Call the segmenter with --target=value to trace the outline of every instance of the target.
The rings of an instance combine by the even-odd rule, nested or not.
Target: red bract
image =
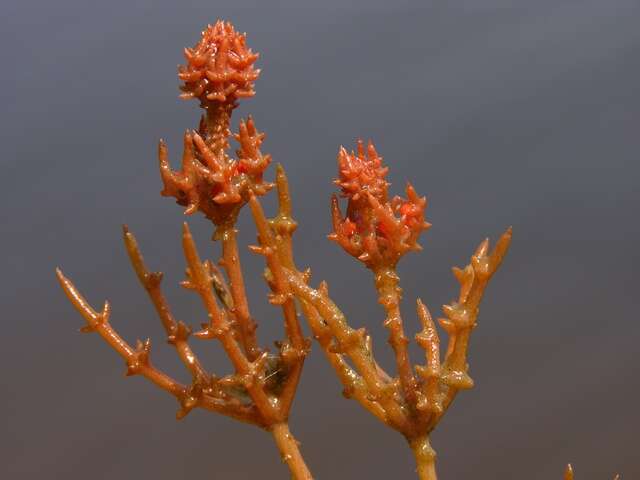
[[[417,241],[421,232],[430,226],[425,220],[426,198],[418,196],[413,187],[407,183],[406,192],[407,198],[396,196],[390,202],[387,197],[388,182],[384,180],[389,168],[382,166],[382,159],[377,153],[372,143],[368,143],[366,156],[362,141],[358,141],[358,153],[349,153],[342,147],[338,155],[339,178],[334,182],[342,188],[342,195],[348,198],[348,203],[346,217],[342,215],[337,197],[332,199],[332,215],[334,232],[328,237],[343,247],[347,253],[356,257],[371,269],[394,266],[404,253],[421,249]]]
[[[217,224],[227,222],[248,199],[250,194],[263,195],[273,187],[272,183],[263,182],[263,174],[271,160],[270,155],[262,154],[259,148],[265,135],[257,131],[253,121],[250,117],[247,122],[241,121],[238,134],[234,136],[240,143],[237,160],[230,157],[223,151],[216,152],[207,144],[207,130],[202,127],[199,132],[187,131],[184,136],[184,147],[181,170],[172,172],[168,159],[167,148],[164,142],[160,142],[159,153],[161,177],[164,185],[162,195],[176,197],[177,203],[187,207],[184,214],[192,214],[199,210]]]

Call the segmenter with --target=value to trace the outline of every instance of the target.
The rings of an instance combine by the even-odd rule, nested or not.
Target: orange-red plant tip
[[[288,181],[283,166],[276,162],[274,184],[263,178],[273,158],[260,150],[265,134],[257,129],[252,115],[240,120],[237,132],[231,132],[231,118],[239,99],[254,95],[254,83],[261,71],[253,66],[259,55],[246,47],[246,35],[237,32],[231,23],[220,20],[206,27],[195,47],[183,49],[185,63],[177,68],[182,98],[197,98],[204,112],[196,129],[185,129],[180,169],[172,170],[165,141],[160,138],[157,150],[163,196],[174,197],[187,216],[200,211],[216,228],[212,239],[220,243],[221,256],[217,262],[201,257],[187,221],[182,221],[181,242],[186,265],[185,277],[179,284],[196,296],[204,308],[206,321],[198,331],[176,319],[162,289],[163,273],[148,269],[137,241],[126,224],[122,225],[124,243],[132,268],[154,307],[170,344],[190,376],[188,384],[180,383],[151,363],[151,340],[129,344],[111,324],[109,301],[97,312],[57,266],[55,274],[65,294],[87,323],[80,331],[97,333],[125,362],[127,376],[141,376],[177,399],[179,420],[198,407],[269,431],[294,480],[313,479],[287,423],[310,344],[300,325],[300,309],[318,345],[340,381],[344,396],[355,400],[381,422],[400,433],[408,441],[420,480],[436,480],[435,453],[428,438],[459,393],[475,385],[469,373],[468,349],[485,290],[508,251],[513,229],[508,227],[489,252],[489,239],[482,240],[465,267],[451,269],[460,286],[456,300],[442,306],[443,318],[434,318],[420,297],[415,302],[420,331],[413,336],[424,357],[416,364],[410,357],[401,308],[403,290],[395,266],[406,253],[420,251],[419,236],[432,225],[424,219],[428,198],[419,196],[411,182],[406,181],[405,196],[389,197],[388,169],[371,140],[357,139],[354,151],[340,145],[337,156],[338,177],[333,181],[339,190],[330,199],[332,232],[326,236],[371,270],[378,301],[383,311],[382,320],[393,354],[395,371],[389,374],[377,363],[366,327],[353,328],[330,294],[326,281],[320,281],[317,290],[310,285],[311,269],[298,269],[293,254],[293,234],[298,224],[293,218]],[[269,287],[268,301],[281,312],[284,336],[274,353],[260,343],[245,286],[237,229],[238,215],[247,205],[257,233],[257,245],[249,245],[249,250],[263,257],[266,265],[263,277]],[[219,376],[207,369],[188,343],[193,337],[217,342],[228,358],[233,372]],[[260,199],[276,186],[278,213],[268,218]],[[437,324],[444,330],[447,345],[442,347]],[[565,480],[574,480],[570,464],[565,471]],[[231,152],[230,141],[239,143],[235,155]]]
[[[564,475],[564,480],[572,480],[574,479],[574,475],[572,466],[571,464],[567,464]]]
[[[179,77],[184,83],[181,87],[183,98],[199,98],[203,106],[211,102],[225,102],[232,103],[241,98],[253,96],[253,83],[258,77],[261,72],[253,67],[253,63],[258,59],[259,55],[247,48],[245,44],[245,34],[237,33],[232,24],[219,21],[203,30],[200,41],[192,48],[184,49],[186,64],[178,66]]]

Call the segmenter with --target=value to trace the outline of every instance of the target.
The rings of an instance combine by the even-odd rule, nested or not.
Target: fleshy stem
[[[159,387],[177,398],[182,407],[178,414],[180,419],[193,408],[199,407],[235,418],[246,423],[250,423],[264,428],[265,426],[259,414],[254,408],[232,401],[215,389],[210,393],[198,392],[202,394],[194,395],[193,390],[181,384],[151,364],[149,356],[151,341],[139,342],[134,350],[112,327],[109,321],[111,311],[109,303],[105,302],[103,309],[100,313],[96,312],[84,298],[69,279],[65,277],[58,268],[56,274],[63,290],[73,305],[86,320],[87,325],[80,330],[84,333],[95,332],[125,360],[127,366],[126,375],[142,375]]]
[[[408,419],[405,409],[396,399],[397,387],[386,374],[382,374],[368,347],[364,329],[354,330],[349,326],[343,313],[329,297],[325,287],[315,290],[307,285],[301,274],[292,273],[288,276],[293,290],[298,297],[312,306],[322,318],[330,330],[335,339],[335,347],[331,347],[333,351],[343,353],[347,355],[362,378],[370,398],[384,409],[388,424],[399,430],[406,428]],[[351,382],[345,386],[350,387]]]
[[[273,292],[270,297],[270,302],[275,305],[280,305],[283,312],[286,336],[288,340],[281,344],[281,356],[287,369],[287,377],[280,398],[284,411],[288,411],[293,400],[304,362],[304,358],[309,347],[308,343],[304,337],[299,323],[295,305],[278,250],[278,240],[264,214],[261,204],[255,195],[250,195],[249,204],[258,233],[258,239],[260,246],[251,248],[256,253],[261,254],[265,257],[268,269],[267,280]]]
[[[409,441],[416,463],[416,470],[419,480],[437,480],[436,470],[435,469],[435,459],[436,455],[430,444],[429,440],[427,436],[423,436]]]
[[[387,414],[380,404],[370,397],[363,379],[350,367],[343,354],[334,350],[335,345],[329,345],[332,340],[331,331],[317,311],[310,302],[299,297],[302,310],[309,323],[314,336],[323,347],[323,352],[344,386],[343,394],[347,397],[354,398],[383,422],[387,422]],[[276,182],[278,194],[278,215],[269,221],[278,238],[277,247],[278,255],[282,264],[286,269],[286,274],[289,281],[293,277],[304,285],[310,278],[310,270],[302,274],[298,273],[293,256],[292,243],[292,234],[298,226],[292,216],[292,207],[288,180],[283,167],[278,164],[276,168]],[[327,285],[323,283],[322,288],[325,294],[327,293]],[[295,285],[291,285],[291,289],[295,289]],[[372,374],[370,378],[374,378],[376,374]]]
[[[286,463],[292,474],[294,480],[312,480],[311,473],[306,465],[298,447],[298,443],[290,432],[287,422],[273,424],[271,428],[271,432],[277,445],[281,455],[282,461]]]
[[[253,361],[261,354],[261,350],[258,346],[256,336],[256,325],[250,313],[245,288],[237,242],[237,231],[234,225],[228,225],[219,230],[222,244],[222,258],[220,263],[226,272],[229,280],[229,287],[233,302],[233,310],[238,328],[240,339],[248,358]]]
[[[204,263],[201,261],[187,223],[183,225],[183,248],[188,267],[188,280],[182,284],[187,288],[193,289],[200,297],[209,317],[209,322],[202,331],[195,333],[200,338],[213,338],[218,339],[238,374],[243,387],[244,387],[268,425],[269,420],[278,419],[278,412],[275,399],[267,395],[264,389],[263,373],[266,367],[267,356],[266,352],[253,362],[248,361],[234,336],[232,327],[226,313],[218,307],[211,285],[211,277]]]
[[[460,284],[460,294],[457,302],[442,307],[447,319],[441,319],[440,323],[449,334],[449,340],[445,357],[442,367],[441,379],[448,386],[443,398],[442,412],[438,415],[438,419],[444,414],[460,390],[472,388],[473,382],[468,373],[467,355],[469,340],[472,329],[476,327],[480,303],[489,281],[499,267],[507,252],[512,238],[512,231],[511,226],[500,238],[491,253],[489,253],[489,239],[485,239],[478,247],[472,256],[470,264],[463,269],[453,268],[453,272]]]
[[[205,110],[206,114],[202,121],[206,124],[201,126],[201,130],[208,132],[205,138],[208,148],[217,156],[224,157],[229,147],[230,128],[230,124],[232,113],[236,106],[235,102],[218,102],[205,100],[201,102],[201,107]]]
[[[374,270],[374,278],[379,297],[379,302],[384,308],[386,312],[386,319],[383,324],[389,331],[389,342],[394,350],[399,381],[407,404],[413,406],[416,402],[416,382],[408,351],[408,340],[405,335],[400,309],[401,291],[399,284],[399,278],[394,268],[385,267]]]
[[[135,272],[141,284],[148,294],[168,336],[168,342],[174,346],[180,358],[192,375],[194,382],[209,376],[186,341],[192,330],[184,324],[175,320],[167,301],[161,289],[161,283],[163,276],[161,272],[150,272],[147,268],[135,237],[125,224],[123,228],[123,237],[126,249]]]

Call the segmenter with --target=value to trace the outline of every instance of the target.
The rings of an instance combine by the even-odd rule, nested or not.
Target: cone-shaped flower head
[[[258,78],[260,71],[254,68],[253,64],[259,56],[244,45],[246,35],[236,32],[232,24],[219,20],[214,25],[210,25],[203,31],[201,40],[192,48],[185,48],[184,53],[187,64],[178,66],[179,78],[185,83],[180,87],[183,92],[182,98],[199,98],[202,103],[213,102],[233,103],[236,99],[254,96],[253,82]]]
[[[339,176],[334,182],[342,189],[342,195],[356,201],[366,192],[383,201],[386,199],[388,183],[384,180],[389,168],[382,165],[382,157],[379,156],[372,142],[370,140],[367,146],[366,153],[362,140],[357,140],[357,152],[351,151],[350,153],[343,147],[340,148],[338,155],[338,170]]]
[[[339,177],[334,182],[341,187],[341,194],[349,200],[345,217],[341,213],[337,196],[332,199],[332,215],[334,232],[328,237],[341,245],[346,252],[362,261],[367,267],[372,269],[394,266],[405,253],[421,249],[418,240],[419,235],[430,226],[425,220],[426,199],[418,195],[409,183],[406,187],[406,198],[397,196],[390,200],[387,195],[388,183],[385,178],[388,170],[383,164],[372,143],[368,144],[366,154],[362,141],[358,141],[357,152],[348,153],[342,146],[338,154],[338,163]]]
[[[185,49],[186,64],[179,67],[179,77],[184,83],[181,87],[184,98],[198,98],[205,113],[197,130],[188,130],[184,136],[184,146],[181,170],[173,171],[169,164],[166,144],[162,141],[159,148],[160,170],[164,186],[162,195],[175,197],[178,204],[186,207],[185,213],[190,214],[201,211],[218,226],[234,220],[238,211],[247,201],[250,195],[264,195],[273,185],[263,181],[263,175],[271,160],[270,155],[261,153],[260,147],[264,138],[264,133],[257,131],[253,119],[241,120],[237,134],[232,134],[230,128],[231,116],[238,98],[254,96],[253,83],[260,72],[252,66],[258,56],[245,46],[245,34],[238,34],[229,22],[218,21],[204,30],[200,42],[190,49]],[[228,153],[230,136],[239,143],[236,159]]]

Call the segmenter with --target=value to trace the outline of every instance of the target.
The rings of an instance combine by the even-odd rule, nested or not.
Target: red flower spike
[[[253,83],[258,77],[261,70],[252,67],[259,55],[245,46],[245,34],[237,33],[231,23],[219,21],[209,26],[203,31],[201,40],[192,48],[185,48],[184,53],[186,64],[178,67],[179,79],[185,83],[180,87],[183,92],[181,97],[186,99],[197,98],[203,103],[211,102],[232,103],[241,98],[254,96]]]
[[[430,226],[425,220],[426,199],[418,195],[409,183],[406,188],[406,198],[396,196],[390,202],[387,197],[388,183],[384,180],[389,168],[382,166],[382,160],[370,141],[365,154],[362,141],[358,141],[357,154],[353,152],[349,154],[344,148],[340,149],[338,156],[339,178],[334,182],[342,188],[342,195],[348,198],[347,215],[343,217],[336,197],[332,201],[332,215],[334,232],[329,237],[332,241],[336,241],[346,252],[362,261],[367,267],[373,269],[383,266],[393,267],[405,253],[422,249],[417,242],[420,234]]]
[[[353,151],[349,154],[344,147],[341,147],[337,158],[338,162],[339,178],[334,181],[342,190],[342,195],[356,201],[362,196],[364,192],[368,192],[374,196],[382,200],[386,200],[388,183],[384,180],[389,168],[382,166],[382,158],[377,153],[371,141],[368,142],[366,154],[362,140],[358,140],[357,147],[357,153]]]
[[[263,175],[271,160],[270,156],[259,151],[265,135],[256,129],[253,120],[241,121],[238,134],[233,135],[240,145],[236,160],[228,154],[231,116],[239,98],[254,96],[253,83],[260,73],[252,65],[259,56],[246,47],[244,34],[238,34],[230,23],[219,21],[203,30],[201,39],[192,49],[185,49],[186,64],[179,67],[179,78],[185,83],[180,87],[184,98],[198,98],[206,114],[202,116],[198,130],[185,134],[185,146],[181,171],[173,172],[170,168],[165,144],[160,145],[160,167],[164,188],[161,194],[175,197],[178,204],[186,206],[186,215],[201,211],[217,225],[233,223],[240,208],[248,201],[250,194],[263,195],[272,188],[272,184],[264,182]]]

